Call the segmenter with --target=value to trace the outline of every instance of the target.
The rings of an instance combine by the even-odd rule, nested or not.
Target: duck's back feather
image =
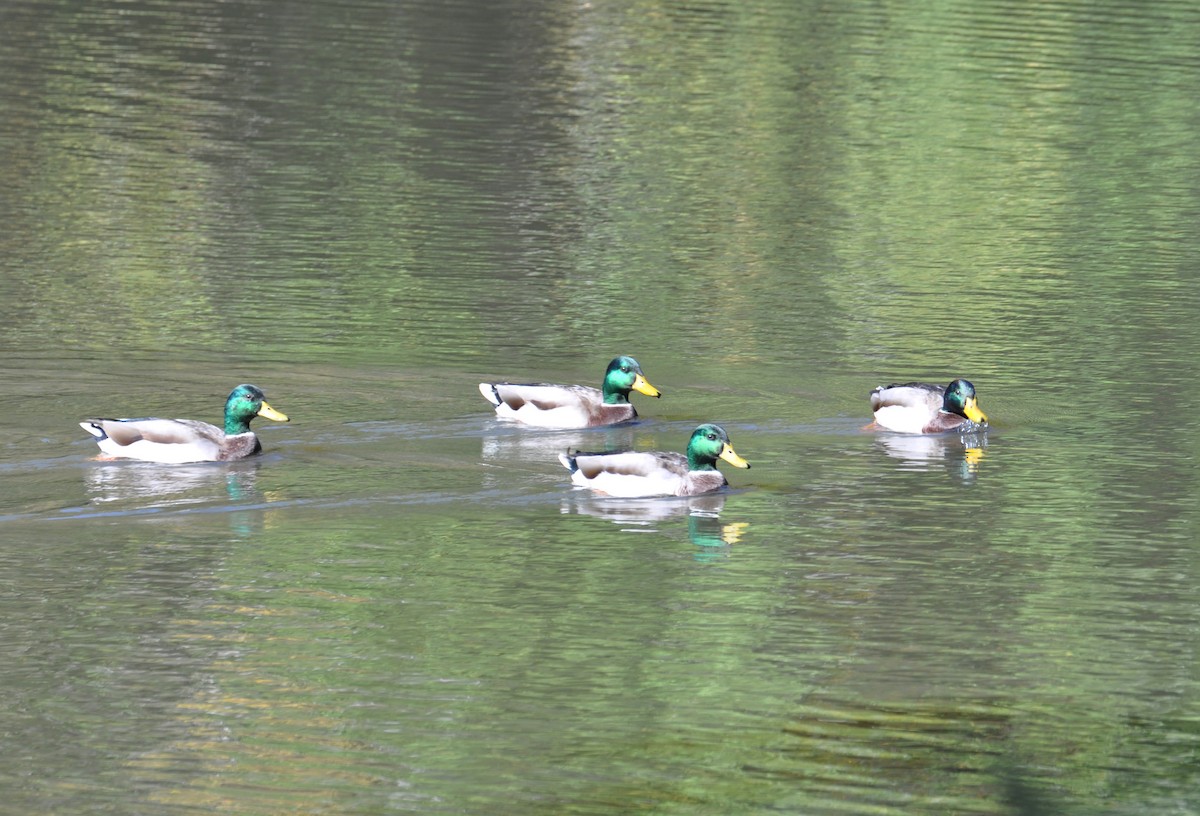
[[[670,473],[681,477],[689,471],[686,456],[678,453],[668,452],[617,451],[609,452],[580,452],[560,455],[560,460],[573,472],[581,472],[584,478],[593,478],[601,472],[637,477],[647,477],[657,473]]]
[[[599,389],[580,385],[560,385],[545,383],[480,383],[480,392],[496,406],[503,404],[516,411],[528,404],[540,410],[549,410],[560,407],[572,406],[588,400],[603,401],[602,393]]]
[[[189,444],[199,439],[218,440],[226,437],[222,430],[209,423],[194,420],[151,418],[121,419],[90,419],[87,423],[98,424],[106,435],[120,445],[127,445],[143,439],[151,442],[163,444]]]
[[[870,399],[872,411],[876,411],[883,407],[892,406],[902,406],[913,409],[922,409],[934,412],[941,410],[945,391],[944,387],[927,383],[912,382],[914,383],[895,384],[877,387],[870,395]]]

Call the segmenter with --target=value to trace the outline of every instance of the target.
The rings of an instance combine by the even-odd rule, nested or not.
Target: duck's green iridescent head
[[[225,405],[225,433],[234,434],[249,432],[249,422],[256,416],[260,416],[277,421],[286,422],[290,419],[284,414],[272,408],[265,400],[265,393],[256,386],[249,384],[238,385],[230,394]]]
[[[718,459],[722,459],[735,467],[749,469],[751,465],[735,452],[724,428],[714,424],[703,424],[696,428],[691,437],[687,449],[687,455],[690,470],[714,470]]]
[[[985,413],[979,408],[974,386],[971,382],[964,379],[956,379],[949,384],[944,392],[943,405],[943,410],[962,416],[978,424],[983,424],[989,422]]]
[[[606,371],[602,387],[605,404],[618,404],[627,403],[630,391],[635,390],[645,395],[657,398],[661,396],[661,392],[647,381],[637,361],[630,356],[620,356],[611,361]]]

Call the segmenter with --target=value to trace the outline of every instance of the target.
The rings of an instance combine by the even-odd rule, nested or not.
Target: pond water
[[[1197,422],[1190,409],[1200,337],[1200,58],[1200,9],[1180,2],[872,4],[495,1],[271,3],[50,0],[0,10],[0,382],[0,776],[6,813],[887,814],[1200,813],[1200,645]],[[239,382],[257,383],[292,423],[256,422],[265,455],[230,465],[165,466],[102,460],[78,420],[97,415],[218,418],[225,395]],[[730,472],[731,490],[701,499],[616,501],[574,491],[556,455],[567,447],[681,450],[698,422],[719,421],[753,469]],[[475,386],[482,379],[598,383],[608,359],[633,354],[663,399],[634,396],[642,420],[629,426],[573,432],[530,431],[497,422]],[[868,391],[880,383],[971,378],[993,426],[982,436],[914,438],[866,433]]]

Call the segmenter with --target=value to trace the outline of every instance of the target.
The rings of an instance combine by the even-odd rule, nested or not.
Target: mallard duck
[[[249,423],[256,415],[287,423],[289,418],[265,402],[263,391],[253,385],[241,384],[231,392],[225,404],[225,430],[205,422],[185,419],[142,418],[130,419],[92,418],[79,423],[82,428],[94,436],[101,450],[110,456],[173,464],[213,461],[227,461],[245,458],[261,451],[261,445],[256,435],[250,430]]]
[[[628,355],[612,359],[606,370],[601,389],[578,385],[491,383],[479,383],[480,392],[495,408],[497,416],[544,428],[571,429],[610,425],[635,419],[638,413],[628,399],[631,389],[658,399],[662,393],[647,381],[637,361]]]
[[[703,424],[696,428],[689,441],[686,453],[622,451],[612,452],[568,452],[559,456],[560,461],[571,473],[571,479],[574,484],[616,497],[689,496],[715,491],[729,483],[716,466],[717,459],[721,459],[738,468],[749,468],[750,464],[735,452],[724,429],[714,424]]]
[[[898,432],[931,434],[949,431],[967,431],[986,424],[989,420],[979,407],[973,384],[965,379],[955,379],[945,387],[926,383],[895,384],[876,388],[869,396],[877,427]]]

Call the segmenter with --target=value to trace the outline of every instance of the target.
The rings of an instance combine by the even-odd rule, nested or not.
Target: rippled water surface
[[[1199,11],[1186,4],[949,4],[437,2],[47,2],[0,9],[0,553],[0,813],[893,814],[1200,813],[1200,647],[1197,428],[1191,405],[1200,335]],[[185,466],[103,461],[77,421],[92,415],[219,417],[223,397],[239,382],[256,382],[292,423],[256,422],[266,453],[249,462]],[[692,500],[611,500],[573,490],[556,454],[569,447],[681,450],[697,422],[719,421],[754,468],[730,473],[730,491]],[[529,431],[496,422],[475,386],[482,379],[598,383],[608,359],[632,353],[664,398],[633,397],[643,417],[632,426],[571,432]],[[918,438],[868,433],[867,391],[883,382],[970,377],[993,424],[984,435]]]

